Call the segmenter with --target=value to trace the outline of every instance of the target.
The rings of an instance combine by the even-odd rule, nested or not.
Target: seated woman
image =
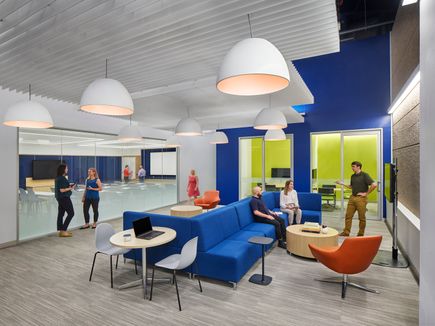
[[[299,206],[298,198],[296,190],[294,190],[294,184],[292,180],[286,181],[284,189],[280,192],[280,210],[288,214],[288,219],[289,225],[293,225],[294,217],[296,214],[296,224],[300,224],[302,216],[302,211]]]

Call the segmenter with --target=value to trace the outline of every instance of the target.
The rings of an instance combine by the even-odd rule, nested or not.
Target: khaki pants
[[[346,235],[350,235],[352,224],[352,220],[356,210],[358,212],[359,224],[359,229],[358,236],[363,236],[364,234],[366,223],[366,215],[367,197],[357,196],[352,195],[349,199],[345,219],[345,227],[343,231]]]
[[[281,211],[288,214],[288,219],[289,225],[292,225],[293,223],[294,217],[296,214],[296,224],[301,224],[302,212],[302,210],[301,209],[293,210],[289,209],[285,209],[281,208]]]

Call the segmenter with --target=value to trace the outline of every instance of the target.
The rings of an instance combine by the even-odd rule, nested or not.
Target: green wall
[[[280,141],[271,141],[265,142],[265,177],[270,179],[271,175],[271,168],[291,168],[291,139]],[[252,177],[257,178],[262,178],[262,138],[252,138]]]
[[[312,143],[318,145],[313,147],[312,151],[317,151],[317,173],[318,177],[317,182],[317,187],[326,184],[331,184],[336,180],[341,179],[341,152],[340,150],[341,142],[340,133],[334,134],[313,135]],[[346,184],[350,184],[350,178],[353,173],[351,169],[351,161],[360,161],[363,165],[363,171],[367,172],[376,182],[379,179],[377,173],[377,135],[359,135],[357,136],[344,136],[344,180]],[[369,201],[377,202],[377,193],[375,190],[369,197]],[[336,196],[341,196],[338,192]],[[313,180],[314,184],[317,180]]]

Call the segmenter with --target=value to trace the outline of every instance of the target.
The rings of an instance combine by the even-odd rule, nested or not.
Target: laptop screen
[[[141,235],[152,230],[152,227],[151,222],[149,217],[144,217],[144,218],[134,221],[133,222],[133,226],[135,234],[136,237]]]

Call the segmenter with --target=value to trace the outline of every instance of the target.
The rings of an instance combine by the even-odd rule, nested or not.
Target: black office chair
[[[335,185],[334,188],[330,187],[326,187],[322,186],[323,187],[318,188],[318,193],[320,193],[322,197],[322,200],[326,200],[326,204],[323,204],[322,207],[332,209],[332,210],[336,208],[336,202]],[[330,200],[333,200],[333,204],[330,203]]]

